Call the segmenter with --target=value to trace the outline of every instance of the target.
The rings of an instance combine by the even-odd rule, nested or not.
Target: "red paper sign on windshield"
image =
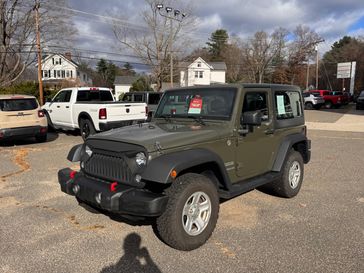
[[[189,114],[199,114],[201,113],[202,105],[202,98],[198,97],[199,98],[193,98],[190,102],[188,113]]]

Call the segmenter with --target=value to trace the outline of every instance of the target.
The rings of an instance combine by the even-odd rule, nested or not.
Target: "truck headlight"
[[[87,157],[91,157],[92,153],[93,153],[90,147],[86,145],[85,148],[85,153],[89,156]]]
[[[136,164],[140,167],[146,165],[146,161],[147,161],[146,155],[142,152],[140,152],[136,154],[136,159],[135,157]]]

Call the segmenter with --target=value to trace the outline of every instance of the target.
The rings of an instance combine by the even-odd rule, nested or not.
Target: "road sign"
[[[350,78],[351,76],[351,62],[346,62],[344,63],[338,63],[337,68],[337,78]]]

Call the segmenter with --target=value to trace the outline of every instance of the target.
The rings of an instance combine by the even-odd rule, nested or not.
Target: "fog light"
[[[142,182],[141,181],[141,175],[137,174],[135,177],[135,181],[138,183]]]
[[[75,195],[76,194],[80,191],[80,186],[78,185],[74,185],[72,189]]]
[[[98,204],[101,204],[102,193],[101,192],[97,194],[96,193],[95,199]]]

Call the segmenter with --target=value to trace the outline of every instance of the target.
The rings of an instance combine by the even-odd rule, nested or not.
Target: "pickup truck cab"
[[[261,84],[188,87],[165,91],[151,122],[112,130],[89,137],[85,142],[72,148],[68,155],[68,159],[73,162],[80,162],[80,170],[63,169],[58,172],[58,178],[62,191],[77,198],[80,203],[125,216],[129,219],[143,217],[155,217],[157,230],[161,239],[169,245],[179,250],[192,250],[204,244],[213,232],[218,218],[220,200],[232,198],[263,185],[271,189],[278,195],[289,198],[297,196],[302,184],[305,164],[310,161],[310,140],[307,139],[301,90],[296,86]]]
[[[125,93],[125,94],[122,99],[123,102],[144,102],[147,104],[148,108],[148,118],[151,118],[153,114],[157,108],[159,102],[163,94],[162,92],[142,91],[134,91],[136,92],[131,92]]]
[[[131,124],[136,121],[144,122],[147,117],[147,108],[145,103],[134,103],[116,102],[110,89],[106,88],[86,87],[76,87],[72,88],[66,88],[59,91],[52,100],[46,103],[43,107],[48,120],[48,124],[55,129],[59,128],[66,129],[79,129],[84,140],[90,135],[94,134],[99,131],[106,131],[110,129],[116,128]]]

